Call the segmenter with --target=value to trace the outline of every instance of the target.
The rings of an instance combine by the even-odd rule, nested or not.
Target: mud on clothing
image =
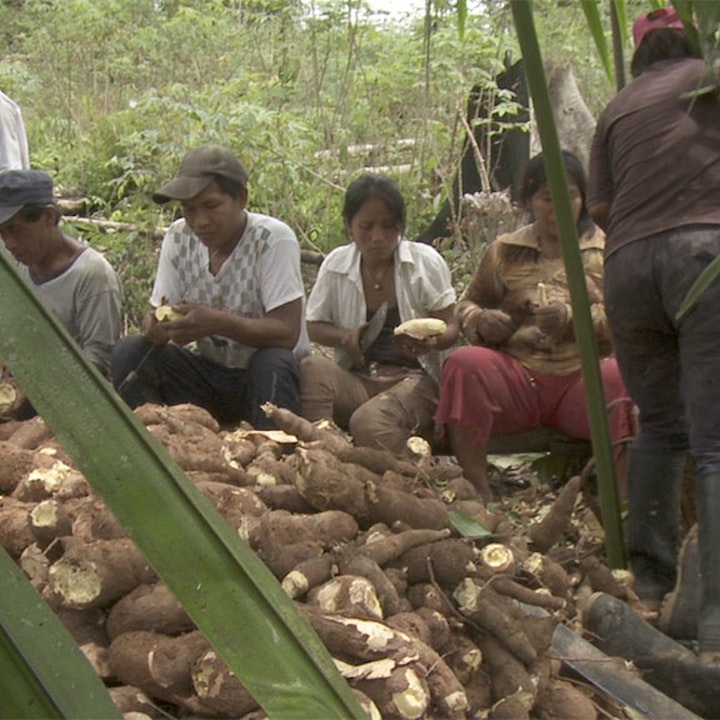
[[[113,378],[125,378],[135,369],[136,377],[122,387],[122,397],[131,408],[147,402],[170,406],[189,402],[206,409],[222,424],[231,425],[246,419],[257,429],[275,427],[260,407],[268,401],[299,414],[298,379],[297,361],[291,350],[280,348],[260,348],[251,355],[247,368],[227,367],[172,343],[154,345],[148,342],[142,334],[124,337],[116,346],[113,355]]]
[[[694,101],[684,96],[709,82],[703,59],[685,58],[655,62],[612,99],[601,114],[593,144],[589,181],[589,203],[610,202],[605,282],[606,306],[619,363],[627,387],[638,406],[640,431],[634,446],[646,450],[691,448],[699,470],[720,470],[720,381],[720,335],[717,318],[720,307],[720,281],[716,280],[680,320],[675,317],[684,297],[700,273],[720,252],[720,103],[715,92],[698,96]]]
[[[435,418],[439,424],[454,423],[473,427],[475,444],[485,445],[492,435],[525,431],[544,426],[551,427],[576,439],[590,439],[590,430],[582,377],[579,370],[566,375],[558,376],[533,372],[509,354],[478,346],[467,346],[454,351],[445,363],[439,403]],[[606,357],[599,363],[606,405],[627,397],[615,359]],[[609,411],[609,434],[613,442],[633,435],[632,409],[629,402],[620,402]]]

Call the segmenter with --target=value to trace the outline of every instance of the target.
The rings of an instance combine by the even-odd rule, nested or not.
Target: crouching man
[[[112,381],[131,408],[148,401],[168,405],[190,402],[206,409],[222,424],[233,424],[245,419],[258,428],[271,426],[260,407],[266,400],[299,413],[297,359],[310,352],[304,321],[305,295],[301,274],[299,245],[293,231],[279,219],[247,211],[247,173],[236,156],[228,149],[211,145],[192,148],[183,158],[176,176],[152,195],[157,203],[179,200],[184,215],[170,226],[163,240],[149,311],[143,319],[142,334],[122,338],[113,350]],[[157,307],[171,305],[174,312],[170,319],[158,319]]]
[[[112,267],[99,252],[63,232],[59,224],[61,215],[54,201],[52,178],[40,170],[7,170],[0,173],[0,233],[5,247],[17,262],[18,271],[31,286],[43,304],[53,312],[88,358],[104,376],[109,377],[111,352],[121,332],[121,284]],[[12,416],[22,420],[36,413],[26,398],[22,397],[13,405]]]

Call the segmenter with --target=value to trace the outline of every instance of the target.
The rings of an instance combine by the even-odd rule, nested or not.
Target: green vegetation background
[[[295,229],[303,247],[325,251],[345,241],[339,214],[344,188],[364,167],[385,167],[399,182],[409,205],[408,237],[415,237],[430,223],[450,186],[459,159],[464,133],[463,120],[469,89],[478,84],[491,94],[506,55],[514,62],[519,56],[511,12],[504,1],[469,2],[464,34],[459,34],[454,6],[435,0],[416,16],[374,15],[366,3],[356,0],[260,0],[251,3],[208,0],[5,0],[0,5],[0,32],[5,51],[0,59],[0,88],[21,105],[28,135],[32,165],[50,172],[63,194],[85,199],[85,214],[136,225],[136,231],[110,230],[79,222],[69,230],[104,250],[124,281],[126,325],[131,330],[144,312],[154,272],[158,241],[152,230],[167,225],[178,208],[154,206],[149,193],[173,174],[183,153],[190,146],[207,142],[224,144],[237,151],[250,172],[250,207],[282,218]],[[570,63],[591,111],[598,111],[613,92],[590,43],[580,3],[557,0],[536,1],[536,20],[547,60]],[[501,116],[512,108],[512,97],[506,97],[497,112]],[[355,153],[351,146],[369,144],[374,149]],[[447,261],[458,260],[451,249]]]

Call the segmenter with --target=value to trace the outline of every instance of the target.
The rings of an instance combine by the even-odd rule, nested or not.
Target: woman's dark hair
[[[595,226],[589,214],[586,203],[587,185],[585,171],[578,157],[568,150],[563,150],[562,155],[564,166],[569,184],[575,185],[579,189],[581,196],[581,208],[577,224],[578,232],[581,235],[593,230]],[[547,184],[547,175],[543,155],[539,154],[530,159],[523,175],[520,194],[520,201],[524,208],[529,209],[530,200],[541,187]]]
[[[346,190],[342,215],[346,222],[350,223],[355,215],[366,201],[375,198],[381,199],[388,207],[396,221],[400,232],[404,232],[406,219],[406,209],[404,200],[395,181],[385,175],[368,173],[362,175],[352,182]]]
[[[643,37],[632,58],[630,68],[632,77],[636,78],[655,62],[676,58],[683,58],[700,57],[688,40],[683,30],[669,27],[661,27],[648,31]]]

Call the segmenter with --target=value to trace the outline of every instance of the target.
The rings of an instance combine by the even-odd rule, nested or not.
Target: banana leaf
[[[20,277],[9,258],[0,251],[0,355],[77,466],[101,497],[218,653],[272,718],[362,718],[363,712],[317,636],[259,558],[238,537],[121,400],[110,385],[86,359],[81,350]],[[60,664],[66,659],[58,653],[54,660]]]

